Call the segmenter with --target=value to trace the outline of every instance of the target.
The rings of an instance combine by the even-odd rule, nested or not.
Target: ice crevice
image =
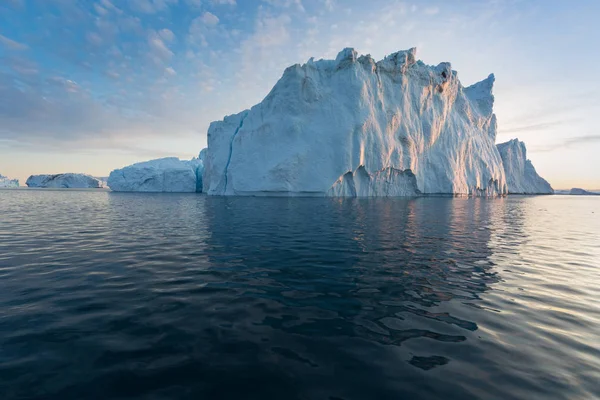
[[[240,122],[238,126],[234,132],[230,141],[229,149],[229,153],[226,165],[225,164],[224,177],[224,190],[222,191],[226,192],[227,191],[228,179],[228,172],[232,157],[233,151],[233,144],[237,135],[242,127],[243,127],[244,121],[248,114],[248,112],[246,112],[240,117]]]

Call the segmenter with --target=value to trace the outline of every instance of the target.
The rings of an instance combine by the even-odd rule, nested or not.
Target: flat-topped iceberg
[[[195,158],[191,160],[181,160],[175,157],[162,158],[138,163],[119,169],[112,171],[108,177],[107,184],[112,191],[139,192],[202,192],[202,183],[203,163],[201,157],[205,154],[201,152],[199,158]]]
[[[309,60],[306,64],[290,66],[265,99],[250,109],[211,124],[208,133],[208,149],[204,163],[204,191],[212,195],[303,195],[326,196],[402,196],[428,194],[494,195],[507,193],[504,170],[495,142],[497,125],[493,109],[493,75],[469,87],[463,87],[449,63],[429,66],[415,59],[416,49],[397,52],[377,62],[369,56],[360,56],[352,49],[344,49],[335,60]]]
[[[101,182],[97,179],[89,175],[78,173],[64,173],[62,174],[50,174],[32,175],[27,179],[26,184],[29,187],[44,188],[101,188],[102,186]]]
[[[548,182],[538,175],[531,161],[527,159],[526,147],[525,144],[517,139],[514,139],[507,142],[503,143],[497,145],[499,151],[503,162],[508,188],[509,194],[553,194],[554,190]]]
[[[19,180],[17,179],[11,179],[1,174],[0,175],[0,188],[15,188],[19,187]]]

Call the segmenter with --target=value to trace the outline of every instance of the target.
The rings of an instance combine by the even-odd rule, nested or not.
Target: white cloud
[[[166,69],[165,67],[165,74],[169,76],[173,76],[177,75],[176,71],[171,67],[167,67]]]
[[[93,7],[97,14],[101,16],[104,16],[112,12],[118,15],[122,15],[123,11],[119,8],[114,5],[110,0],[101,0],[96,3],[94,3]]]
[[[78,92],[80,89],[79,85],[75,82],[61,77],[55,76],[57,77],[51,77],[47,79],[47,82],[53,85],[54,85],[58,86],[62,88],[66,91],[72,93]]]
[[[29,47],[25,44],[21,43],[8,38],[2,35],[0,35],[0,45],[1,45],[10,50],[25,50]]]
[[[94,8],[97,14],[104,16],[105,15],[109,12],[104,8],[98,4],[96,4],[98,3],[94,4]]]
[[[106,76],[107,76],[112,79],[116,79],[115,80],[120,78],[120,74],[114,71],[110,70],[105,72]]]
[[[39,70],[39,66],[37,64],[26,58],[20,57],[10,56],[12,57],[5,57],[4,62],[14,71],[18,74],[27,76],[30,75],[34,75],[38,74]]]
[[[193,7],[199,8],[202,4],[202,0],[185,0],[187,4]]]
[[[219,22],[219,18],[215,15],[208,11],[203,13],[201,17],[199,17],[202,22],[208,26],[214,26],[218,24]]]
[[[288,8],[294,6],[301,12],[305,12],[304,6],[303,5],[302,0],[261,0],[264,2],[271,5],[272,6],[282,8]],[[327,4],[332,2],[327,0],[326,0],[326,6],[328,5],[332,6],[332,4]]]
[[[158,32],[158,33],[160,37],[164,40],[168,42],[172,42],[175,38],[175,36],[173,32],[171,30],[167,29],[163,29]]]
[[[161,60],[166,61],[170,60],[174,54],[168,47],[161,38],[159,34],[153,31],[148,35],[148,43],[152,52],[155,57],[155,61]]]
[[[231,5],[235,6],[236,4],[236,0],[212,0],[212,3],[218,5]]]
[[[179,0],[129,0],[130,7],[134,10],[143,13],[151,14],[166,10],[168,8],[172,5],[177,4]]]

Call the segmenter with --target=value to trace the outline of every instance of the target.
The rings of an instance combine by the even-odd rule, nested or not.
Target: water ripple
[[[98,191],[0,190],[0,398],[5,399],[95,399],[118,398],[150,399],[223,398],[350,399],[393,398],[586,399],[600,397],[600,306],[597,301],[600,278],[600,199],[563,196],[492,199],[318,199],[212,198],[190,194],[127,194]]]

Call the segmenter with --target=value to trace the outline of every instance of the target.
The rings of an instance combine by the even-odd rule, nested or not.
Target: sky
[[[556,188],[600,188],[600,102],[599,1],[509,0],[446,0],[442,1],[352,0],[0,0],[0,174],[25,181],[30,174],[80,172],[106,177],[111,170],[139,161],[168,156],[190,159],[206,146],[207,125],[262,101],[288,65],[305,62],[310,58],[332,58],[346,46],[379,59],[395,51],[417,47],[417,56],[429,65],[449,61],[465,87],[495,73],[495,111],[499,123],[498,143],[517,137],[526,143],[529,156],[539,173]]]

